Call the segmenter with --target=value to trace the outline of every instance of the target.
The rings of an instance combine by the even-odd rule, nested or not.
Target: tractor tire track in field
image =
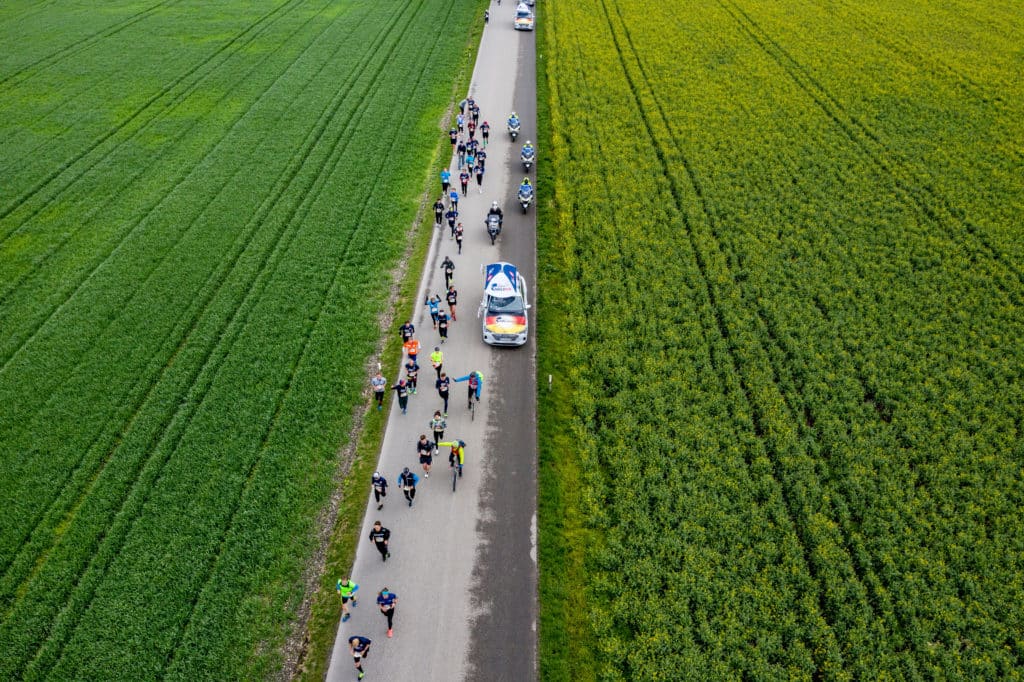
[[[751,425],[755,434],[762,442],[773,466],[772,475],[781,494],[790,526],[799,544],[805,569],[814,582],[817,613],[827,625],[827,638],[833,642],[833,650],[838,654],[835,617],[828,605],[825,593],[825,579],[819,572],[813,556],[815,543],[808,536],[808,529],[798,501],[785,473],[781,454],[769,438],[762,406],[755,397],[723,309],[711,271],[710,256],[705,253],[697,238],[694,224],[688,219],[682,189],[678,186],[652,124],[652,113],[647,107],[626,55],[627,49],[655,106],[663,127],[671,133],[666,115],[651,86],[618,8],[616,12],[622,27],[622,37],[617,30],[606,0],[600,0],[612,34],[614,45],[645,127],[645,131],[662,167],[662,174],[669,183],[676,210],[686,228],[687,237],[703,282],[703,294],[710,303],[718,333],[724,342],[727,356],[750,409]],[[716,221],[693,166],[673,139],[679,157],[711,231],[713,247],[723,254],[721,246],[714,234]],[[776,367],[771,367],[777,391],[781,394]],[[739,290],[734,278],[730,273],[730,286]],[[730,385],[725,376],[719,376],[723,386]],[[823,652],[814,652],[819,663]],[[768,355],[762,345],[761,352]]]
[[[747,307],[757,315],[759,336],[764,356],[772,370],[774,382],[786,408],[789,421],[799,434],[809,437],[823,449],[828,449],[815,425],[817,420],[811,407],[800,399],[805,384],[799,379],[800,373],[792,371],[791,365],[796,354],[782,339],[774,319],[757,297],[733,279],[732,283],[742,295]],[[838,519],[843,552],[848,558],[857,581],[868,597],[863,606],[869,608],[875,621],[889,622],[886,611],[893,613],[897,620],[895,631],[913,634],[917,629],[911,614],[896,606],[888,596],[890,587],[889,582],[881,577],[869,553],[856,538],[848,513],[837,513],[850,507],[844,493],[838,488],[830,487],[831,518]],[[737,267],[735,253],[722,248],[718,225],[718,216],[704,194],[696,171],[682,153],[682,146],[668,125],[669,120],[647,75],[631,38],[625,20],[620,13],[624,33],[646,86],[688,174],[689,179],[700,202],[717,248],[727,260],[730,270],[734,272]],[[872,393],[866,383],[863,372],[857,370],[856,377],[863,387],[866,403]],[[781,488],[786,492],[787,506],[791,506],[788,485]],[[801,537],[801,543],[806,546],[814,545],[811,540]],[[756,415],[758,410],[748,393],[748,400]],[[827,614],[830,610],[823,601],[818,606]],[[804,532],[803,524],[796,524],[802,537]],[[785,390],[786,384],[794,387],[796,392]],[[808,573],[819,580],[815,569]],[[809,567],[809,555],[804,555]]]
[[[791,78],[877,169],[890,179],[898,193],[914,205],[929,222],[959,242],[968,252],[981,251],[986,257],[995,262],[1016,279],[1014,286],[1004,285],[998,273],[993,273],[993,278],[1002,294],[1018,306],[1024,305],[1018,294],[1019,287],[1024,283],[1024,270],[990,241],[981,228],[970,221],[961,208],[956,206],[900,160],[885,153],[886,144],[877,133],[858,117],[850,113],[836,97],[766,31],[759,26],[743,8],[731,0],[718,0],[721,6],[760,49],[766,53]]]
[[[616,178],[609,177],[609,165],[602,165],[603,172],[602,177],[605,196],[613,196],[611,187]],[[611,158],[601,150],[601,142],[603,136],[592,124],[588,126],[592,137],[598,151],[598,158]],[[696,646],[701,647],[707,646],[708,642],[704,638],[700,628],[692,628],[689,634]],[[575,263],[585,263],[590,261],[590,254],[582,251],[578,241],[574,249]],[[608,202],[608,211],[612,219],[611,225],[620,225],[615,202]],[[584,85],[583,90],[588,93],[599,92],[598,88],[587,88],[587,71],[581,69],[578,73],[580,80]],[[689,621],[695,623],[699,620],[692,600],[687,600]],[[581,46],[577,43],[576,47],[579,57],[576,64],[586,64],[587,60]],[[616,242],[617,246],[616,252],[619,262],[625,257],[620,242]],[[574,202],[572,212],[574,224],[579,214],[578,203]],[[644,113],[638,102],[634,97],[634,101],[637,106],[637,116],[644,121]],[[574,149],[572,145],[568,145],[569,158],[573,158]],[[601,409],[599,405],[595,405],[595,414],[600,415]],[[609,21],[608,30],[610,35],[615,34]],[[603,472],[607,470],[603,467],[598,467],[596,471]],[[580,232],[574,227],[572,234],[577,234]],[[604,418],[597,416],[599,422]],[[590,107],[591,112],[597,107]],[[651,138],[652,147],[655,139]],[[608,387],[606,382],[604,386],[607,391]],[[709,342],[706,347],[710,348]]]
[[[0,224],[82,161],[84,167],[73,172],[67,180],[23,219],[6,232],[0,232],[1,245],[54,200],[95,167],[111,156],[120,146],[133,139],[162,115],[170,113],[190,94],[196,90],[206,77],[234,54],[251,44],[271,25],[307,0],[288,0],[249,25],[202,60],[149,98],[135,111],[33,185],[0,211]],[[126,131],[125,139],[116,139],[121,131]],[[105,149],[101,149],[108,140],[113,141]],[[95,150],[100,150],[95,158],[90,158]],[[166,99],[162,107],[155,106]]]
[[[760,348],[772,372],[772,378],[785,407],[788,420],[799,434],[809,437],[827,451],[827,444],[823,443],[813,410],[800,399],[804,385],[791,367],[795,354],[782,339],[774,319],[757,298],[733,278],[731,284],[739,291],[748,309],[757,315]],[[831,518],[839,518],[841,545],[859,585],[868,597],[863,606],[869,608],[875,621],[887,622],[885,605],[895,614],[901,632],[911,633],[916,629],[911,615],[896,607],[887,596],[889,583],[881,578],[869,554],[856,539],[847,514],[837,513],[837,509],[849,510],[849,504],[842,490],[832,487],[830,491]],[[696,171],[683,154],[681,144],[668,124],[669,120],[647,75],[631,38],[625,20],[620,13],[624,34],[646,86],[687,172],[688,177],[702,208],[717,250],[724,256],[732,273],[737,267],[734,253],[723,248],[718,226],[720,219],[705,195]],[[821,586],[820,599],[826,589],[811,562],[809,553],[805,553],[805,561],[810,569],[809,573]],[[805,549],[815,543],[804,535],[806,529],[803,523],[794,523]],[[796,519],[789,485],[781,485],[792,519]],[[819,607],[824,615],[830,613],[826,603],[820,600]],[[756,416],[759,410],[748,392],[748,400]],[[795,387],[796,393],[785,389],[786,384]],[[858,378],[864,386],[864,379],[861,373]]]
[[[200,319],[211,301],[219,292],[225,280],[232,271],[256,229],[262,223],[262,219],[251,221],[242,231],[233,245],[231,254],[220,263],[200,289],[191,306],[185,309],[159,348],[172,347],[166,354],[168,358],[157,379],[151,380],[145,375],[140,375],[137,382],[127,395],[139,395],[140,390],[145,392],[141,399],[131,398],[132,413],[118,433],[123,434],[130,430],[143,407],[150,399],[156,386],[161,383],[166,372],[173,364],[182,347],[194,332]],[[64,523],[68,521],[83,500],[88,496],[90,488],[105,466],[121,438],[119,434],[104,434],[101,430],[92,441],[77,464],[68,471],[68,476],[55,488],[56,498],[44,512],[19,544],[22,548],[17,555],[39,553],[32,549],[37,543],[26,543],[46,517],[52,517],[59,498],[67,496],[64,489],[85,461],[92,461],[95,447],[101,447],[108,453],[98,465],[100,470],[90,473],[84,484],[88,490],[77,494],[74,503],[61,505],[59,514],[65,516]],[[214,202],[221,192],[232,184],[235,177],[246,169],[243,164],[235,173],[223,183],[219,191],[211,196],[192,222],[182,233],[180,238],[166,252],[170,254],[193,227],[208,206]],[[0,570],[4,574],[0,580],[0,595],[8,594],[4,584],[9,582],[8,569],[16,559],[12,557],[4,557]],[[278,194],[272,193],[254,216],[263,216],[275,204],[287,187],[283,185]],[[288,66],[254,102],[254,106],[263,100],[292,67]],[[207,158],[248,113],[242,111],[218,143],[212,147],[202,160]],[[313,45],[331,26],[327,25],[324,29],[295,60],[293,64],[304,56]],[[170,255],[165,255],[162,259],[156,261],[150,271],[151,276]],[[315,79],[329,63],[327,59],[321,67],[309,80]],[[356,23],[348,33],[353,35],[361,24]],[[145,217],[130,230],[129,235],[145,221]],[[298,156],[298,151],[286,167],[294,165]],[[116,247],[102,259],[106,262]],[[287,110],[282,110],[277,120],[284,116]],[[340,41],[335,56],[345,41]],[[143,387],[144,382],[149,383],[148,389]],[[102,447],[96,444],[103,438]],[[55,519],[51,525],[58,525]],[[50,544],[54,544],[59,539],[55,539]],[[92,270],[101,267],[101,263]],[[203,164],[201,160],[196,166]]]
[[[172,197],[180,186],[216,151],[249,111],[241,111],[220,137],[200,160],[190,168],[184,168],[169,187],[124,234],[118,242],[113,243],[107,251],[94,259],[78,280],[67,287],[68,294],[32,327],[12,336],[16,344],[12,347],[0,348],[0,374],[20,350],[31,342],[40,330],[71,300],[99,269],[103,267],[124,241],[132,237],[161,206]],[[113,192],[108,199],[84,214],[76,223],[78,228],[63,232],[60,239],[48,250],[35,258],[32,267],[11,280],[0,292],[0,310],[21,285],[46,266],[50,259],[61,251],[67,243],[76,237],[79,231],[95,217],[104,213],[110,205],[122,199],[120,192]],[[160,152],[147,167],[141,168],[122,185],[122,189],[129,187],[152,167],[174,151],[174,144],[194,131],[201,121],[197,118],[189,127],[183,128],[172,138],[167,141]],[[283,41],[274,52],[270,52],[236,82],[244,82],[279,50],[286,46]],[[325,10],[326,4],[317,15],[312,16],[292,33],[293,37]],[[287,67],[260,97],[254,101],[259,102],[287,72]],[[211,108],[215,108],[233,94],[226,90]],[[306,53],[315,43],[315,38],[297,59]],[[215,194],[206,204],[206,207],[219,195]],[[221,191],[230,185],[229,181],[222,185]],[[162,260],[153,265],[156,270]],[[18,335],[24,338],[17,343]]]
[[[851,113],[794,58],[737,5],[729,0],[720,0],[721,5],[752,40],[803,90],[867,160],[889,178],[900,195],[907,199],[936,227],[971,253],[980,250],[987,259],[1000,265],[1024,284],[1024,276],[1011,260],[990,243],[981,231],[943,197],[925,183],[916,181],[913,172],[898,161],[887,162],[883,151],[872,147],[872,143],[883,149],[885,145],[878,135]],[[890,603],[903,632],[909,642],[923,642],[912,607],[882,598],[878,585],[893,593],[898,590],[888,590],[890,583],[874,566],[869,553],[864,552],[862,561],[855,563],[864,583],[869,586],[873,611],[878,614],[878,604]],[[854,360],[854,378],[860,386],[864,402],[873,406],[879,419],[887,423],[892,419],[892,407],[879,397],[866,372],[859,353],[851,351],[846,341],[840,337],[840,344]],[[1022,305],[1019,287],[1002,283],[1003,272],[987,267],[989,277],[1006,301],[1018,307]],[[846,550],[852,558],[858,555],[850,545],[850,528],[847,520],[841,520],[840,525],[847,543]],[[922,645],[912,645],[916,659],[927,662],[932,653]],[[826,321],[834,322],[822,300],[815,297],[815,305]],[[965,593],[963,585],[957,581],[956,592],[962,603],[971,603],[972,595]],[[849,504],[841,490],[833,489],[833,497],[848,510]],[[959,224],[964,230],[950,229],[950,221]],[[910,188],[920,186],[924,198]],[[940,209],[934,210],[928,199],[940,205]],[[976,244],[972,244],[963,231],[975,239]],[[816,428],[812,429],[816,441],[820,443]]]
[[[610,158],[609,154],[602,148],[603,137],[587,117],[587,126],[589,137],[596,149],[598,158]],[[585,250],[585,246],[577,240],[573,248],[574,263],[592,262],[593,254]],[[608,165],[602,166],[601,183],[606,197],[614,196],[612,189],[615,178],[611,177]],[[609,201],[606,208],[608,214],[611,219],[610,225],[622,225],[616,201]],[[577,69],[576,75],[582,85],[581,91],[588,93],[598,92],[598,88],[591,88],[588,84],[588,72],[584,69]],[[616,260],[620,262],[626,257],[619,240],[607,239],[602,242],[606,247],[614,243]],[[611,476],[604,472],[612,470],[600,465],[592,468],[592,474],[602,477],[601,486],[607,490],[609,486],[606,479]],[[702,647],[708,645],[699,628],[694,628],[688,633],[697,647]],[[579,232],[575,227],[580,212],[579,203],[574,201],[570,212],[575,228],[568,231],[574,234]],[[593,420],[597,423],[607,423],[602,406],[595,404]],[[579,57],[575,64],[584,64],[588,61],[581,45],[576,43],[575,48]],[[688,617],[691,622],[699,622],[692,601],[688,601]],[[611,390],[608,385],[607,378],[603,376],[595,377],[606,392]],[[577,152],[574,145],[568,144],[566,149],[571,161]],[[637,117],[643,120],[643,112],[637,107]],[[595,240],[600,236],[596,233],[589,236]],[[586,107],[586,111],[594,111],[597,107]],[[612,29],[609,24],[608,29],[611,35]],[[599,452],[596,457],[602,457]]]
[[[218,275],[212,275],[204,289],[208,289],[209,293],[204,298],[208,301],[214,297],[240,257],[249,241],[249,237],[262,222],[281,197],[290,189],[292,182],[301,169],[302,163],[309,151],[318,144],[325,128],[342,102],[338,99],[322,114],[318,124],[312,129],[310,134],[316,133],[316,138],[307,137],[307,144],[299,147],[288,166],[292,169],[284,182],[279,184],[277,190],[269,195],[241,236],[236,241],[236,245],[239,249],[232,258],[226,260],[226,267],[222,265],[223,271]],[[207,305],[203,305],[195,315],[189,332],[182,338],[177,351],[172,355],[164,370],[166,370],[194,330]],[[361,68],[353,71],[352,81],[357,76]],[[346,85],[338,92],[345,93],[348,89]],[[230,185],[230,179],[225,183],[225,187]],[[210,282],[214,283],[213,288],[208,287]],[[243,172],[244,168],[240,168],[238,172]]]
[[[77,602],[73,610],[80,614],[87,608],[109,563],[116,556],[138,518],[138,512],[143,509],[150,493],[157,485],[167,462],[178,446],[192,417],[204,403],[206,394],[231,346],[247,323],[248,318],[266,285],[270,280],[301,221],[294,220],[297,207],[283,223],[293,229],[286,236],[288,242],[282,246],[279,242],[265,259],[259,271],[264,278],[249,288],[246,296],[220,337],[221,342],[216,350],[223,348],[211,369],[209,361],[201,369],[199,379],[185,404],[193,407],[187,415],[179,419],[181,412],[173,416],[169,425],[152,450],[158,453],[168,437],[174,440],[158,462],[146,461],[143,466],[143,476],[147,468],[152,470],[149,483],[138,479],[115,518],[115,525],[121,521],[120,528],[114,528],[100,540],[106,543],[112,535],[117,546],[106,545],[97,552],[97,556],[105,556],[106,560],[94,569],[93,561],[82,576],[71,599]],[[52,643],[53,638],[45,644],[49,651],[40,650],[37,658],[50,665],[33,666],[33,670],[46,669],[60,658],[63,648],[73,631],[77,617],[74,621],[61,623],[59,629],[65,633],[57,644]],[[394,43],[379,67],[374,78],[368,79],[367,89],[371,88],[399,43]],[[330,115],[324,120],[324,128],[349,92],[347,88],[339,88],[341,95]],[[358,109],[361,113],[368,105],[369,99],[362,95]],[[389,36],[398,17],[390,26],[380,32],[381,36]],[[85,586],[86,594],[79,596],[79,585],[87,580],[90,584]],[[354,124],[354,111],[345,122],[346,130]],[[341,135],[335,142],[334,153],[339,140],[344,139],[346,147],[352,137]],[[322,128],[310,149],[317,145],[323,133]],[[325,177],[322,167],[313,177]],[[299,196],[310,196],[308,186]],[[335,158],[340,158],[344,151],[343,147]],[[376,51],[371,51],[369,57],[376,56]],[[357,69],[353,73],[361,73],[362,69]]]
[[[10,20],[19,21],[32,14],[37,13],[47,6],[52,5],[57,1],[55,0],[40,0],[34,4],[29,4],[18,13],[6,19]]]
[[[226,525],[217,544],[217,551],[209,557],[205,576],[192,601],[189,613],[179,630],[174,644],[169,650],[166,668],[172,668],[200,603],[208,590],[231,533],[236,524],[243,502],[249,493],[253,479],[265,455],[269,440],[279,421],[283,406],[289,394],[299,370],[303,366],[314,331],[319,325],[328,301],[338,299],[336,292],[339,282],[339,275],[351,261],[353,245],[361,242],[356,238],[364,236],[369,224],[363,220],[367,210],[373,204],[385,164],[391,157],[402,137],[393,134],[388,152],[379,157],[373,183],[353,222],[355,229],[351,230],[345,240],[341,261],[336,268],[324,295],[320,297],[320,303],[316,314],[306,327],[300,351],[295,357],[284,385],[278,394],[273,413],[261,437],[257,455],[250,465]],[[419,0],[416,12],[404,26],[386,61],[393,56],[394,48],[401,44],[423,8],[425,0]],[[304,196],[307,200],[305,210],[295,222],[302,223],[322,189],[322,182],[320,191],[315,186]],[[413,91],[419,88],[439,40],[437,37],[420,69]],[[344,148],[335,156],[330,169],[318,175],[317,181],[333,175],[344,156]],[[399,124],[390,129],[405,130],[403,123],[409,111],[411,99],[407,97]],[[447,12],[440,26],[446,25],[454,8],[450,3]]]
[[[5,93],[34,76],[42,70],[69,58],[105,39],[110,37],[141,21],[164,6],[175,4],[181,0],[163,0],[146,9],[131,15],[114,24],[78,40],[50,54],[20,68],[8,75],[0,79],[0,94]]]
[[[731,285],[739,292],[748,310],[755,313],[757,320],[757,330],[764,333],[758,336],[763,354],[772,371],[772,379],[787,410],[788,419],[799,434],[808,436],[823,447],[820,431],[812,425],[818,422],[812,409],[801,400],[804,383],[795,379],[801,373],[791,370],[796,353],[783,341],[776,322],[756,295],[730,275]],[[646,87],[687,173],[688,180],[698,199],[716,249],[724,258],[731,274],[740,268],[734,251],[723,248],[718,214],[705,194],[696,169],[682,152],[683,146],[669,125],[669,118],[648,76],[620,11],[619,15],[625,37]],[[868,595],[867,605],[877,620],[885,620],[884,613],[877,605],[890,603],[885,591],[878,586],[888,584],[881,580],[873,565],[862,560],[866,553],[859,551],[848,523],[841,524],[843,549],[849,558],[857,580]],[[849,506],[840,490],[833,489],[829,499],[839,501],[840,506]],[[747,399],[757,416],[758,411],[746,386]],[[803,536],[800,543],[812,547],[813,542]],[[797,388],[796,393],[786,390],[785,383]],[[861,272],[861,265],[851,258],[857,270]],[[797,524],[795,528],[802,529],[804,524]],[[816,571],[809,572],[817,580]]]

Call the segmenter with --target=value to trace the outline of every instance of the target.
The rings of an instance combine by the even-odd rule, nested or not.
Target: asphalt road
[[[502,259],[516,264],[526,278],[530,304],[534,304],[536,263],[534,207],[524,216],[514,196],[524,173],[518,158],[521,144],[528,138],[536,143],[535,34],[512,29],[515,2],[507,0],[500,5],[490,3],[491,23],[485,28],[470,88],[492,130],[482,195],[472,180],[469,194],[460,203],[460,219],[466,228],[463,253],[459,255],[446,227],[435,232],[413,318],[420,342],[421,388],[410,400],[407,415],[393,403],[378,467],[391,484],[384,509],[378,512],[367,481],[368,504],[352,578],[360,585],[358,606],[349,622],[340,624],[327,680],[355,680],[356,674],[347,644],[348,636],[361,635],[374,640],[364,666],[367,680],[456,680],[521,681],[537,679],[536,438],[535,305],[531,310],[530,341],[520,349],[491,348],[483,343],[477,310],[483,292],[482,264]],[[453,384],[445,439],[461,438],[467,443],[465,473],[453,494],[445,447],[438,455],[430,478],[424,478],[414,447],[420,433],[431,437],[428,423],[441,402],[434,388],[429,353],[440,340],[422,303],[427,292],[444,294],[440,263],[447,254],[457,263],[454,282],[459,294],[458,317],[444,346],[444,370],[454,378],[479,369],[486,376],[482,399],[472,422],[466,404],[466,383]],[[386,621],[374,602],[379,589],[386,586],[398,596],[393,639],[386,638]],[[506,215],[498,243],[492,247],[482,222],[492,200],[498,200]],[[391,558],[385,563],[366,536],[377,519],[391,530]],[[421,477],[414,506],[408,507],[395,482],[405,465]],[[505,118],[515,109],[522,120],[522,136],[513,144],[505,130]],[[453,160],[453,182],[458,173]]]

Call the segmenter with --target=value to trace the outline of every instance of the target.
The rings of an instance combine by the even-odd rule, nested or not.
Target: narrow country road
[[[391,484],[385,506],[378,512],[366,481],[368,503],[352,577],[360,585],[358,606],[339,628],[327,678],[332,681],[357,679],[346,640],[356,634],[374,641],[364,666],[367,680],[477,680],[521,682],[537,678],[536,451],[536,402],[534,320],[540,312],[535,305],[535,208],[523,215],[514,195],[524,173],[518,157],[521,144],[528,139],[537,142],[534,33],[513,30],[515,2],[507,0],[500,5],[492,2],[470,88],[492,130],[482,194],[477,193],[475,178],[459,208],[465,231],[463,254],[458,254],[445,226],[435,231],[413,319],[420,342],[421,386],[405,415],[393,404],[378,468]],[[430,478],[424,478],[414,446],[420,434],[431,436],[428,425],[434,411],[441,408],[428,355],[439,341],[423,302],[427,293],[445,294],[440,263],[447,254],[456,262],[454,284],[459,293],[458,316],[444,345],[444,369],[452,378],[480,369],[485,377],[482,401],[472,422],[466,404],[466,383],[453,384],[445,437],[467,442],[465,474],[453,494],[446,448],[441,449]],[[520,349],[492,348],[483,343],[477,309],[483,293],[482,264],[504,259],[518,266],[528,281],[531,326],[529,343]],[[374,602],[378,591],[385,586],[398,596],[393,639],[386,638],[386,621]],[[491,245],[482,222],[492,200],[497,200],[505,212],[504,228],[496,246]],[[391,530],[391,558],[385,563],[367,537],[375,519]],[[405,465],[421,477],[414,506],[409,509],[395,481]],[[522,121],[522,136],[512,144],[505,128],[506,117],[515,109]],[[458,186],[458,171],[453,159],[453,185]],[[389,385],[399,378],[388,374]]]

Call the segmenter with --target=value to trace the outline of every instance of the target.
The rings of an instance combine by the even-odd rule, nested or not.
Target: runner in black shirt
[[[452,234],[451,238],[454,238],[454,233],[456,222],[458,215],[457,209],[453,208],[447,211],[446,216],[447,221],[449,227]]]
[[[407,320],[404,324],[400,326],[399,330],[403,343],[411,339],[415,334],[415,328],[411,322],[411,320]]]
[[[462,242],[463,244],[464,229],[463,225],[460,221],[456,226],[455,231],[455,239],[457,243],[458,253],[461,254]]]
[[[402,379],[397,384],[392,386],[391,389],[397,392],[399,405],[403,414],[406,414],[408,403],[409,392],[406,380]]]
[[[448,335],[448,327],[449,323],[447,314],[441,309],[438,316],[438,330],[443,344],[447,339]]]
[[[447,417],[450,384],[450,380],[446,373],[442,372],[435,383],[438,392],[444,403],[443,412],[444,416]]]
[[[446,255],[441,265],[441,269],[444,271],[445,279],[445,287],[450,290],[455,268],[455,263]],[[454,234],[454,224],[453,227],[453,236]]]
[[[457,293],[454,287],[449,285],[447,290],[446,299],[450,309],[452,321],[457,321],[456,313]]]
[[[375,501],[378,503],[377,510],[381,510],[383,507],[382,499],[386,497],[388,484],[385,478],[378,472],[374,472],[372,479],[372,485]]]
[[[416,446],[418,457],[425,473],[425,478],[429,478],[429,474],[432,463],[432,459],[435,448],[434,443],[428,440],[426,434],[421,434]]]
[[[415,395],[417,391],[417,385],[419,366],[416,360],[410,358],[405,365],[407,383],[411,394]]]
[[[383,527],[381,521],[377,520],[374,524],[368,536],[382,556],[382,561],[386,561],[390,557],[389,542],[391,532],[388,528]]]
[[[445,205],[442,199],[439,198],[435,203],[433,207],[435,215],[435,223],[438,227],[441,225],[444,217],[445,209]],[[447,193],[447,188],[444,192]]]

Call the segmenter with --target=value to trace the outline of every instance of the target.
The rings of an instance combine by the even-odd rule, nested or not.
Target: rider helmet
[[[498,207],[498,202],[496,201],[492,201],[492,209],[497,209]]]

